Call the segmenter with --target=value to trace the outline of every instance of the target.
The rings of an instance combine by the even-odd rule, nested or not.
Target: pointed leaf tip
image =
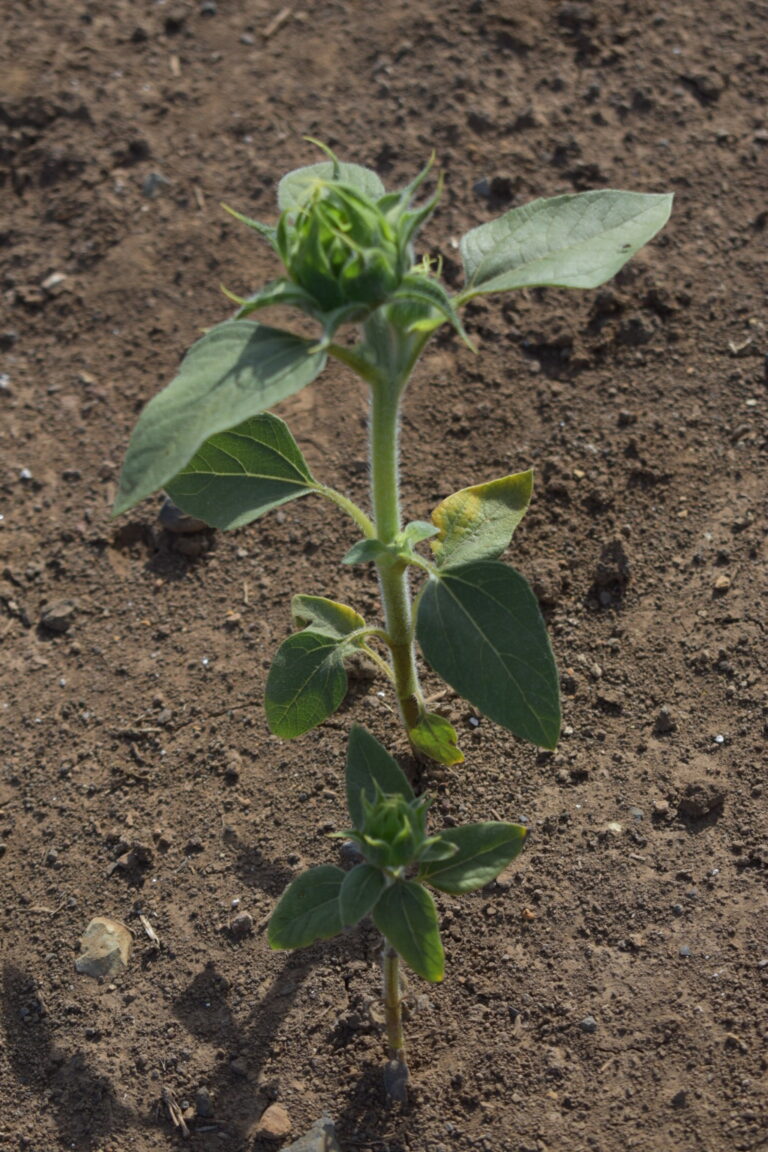
[[[535,286],[554,286],[576,288],[594,288],[608,280],[668,222],[673,198],[671,194],[647,194],[608,189],[571,194],[536,200],[472,230],[462,238],[460,245],[468,285],[460,295],[463,302],[476,295]]]

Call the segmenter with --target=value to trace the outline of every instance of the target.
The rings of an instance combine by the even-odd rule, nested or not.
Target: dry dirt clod
[[[132,936],[128,928],[119,922],[106,917],[95,917],[89,923],[80,941],[81,955],[75,960],[75,967],[77,972],[99,979],[118,974],[127,968],[132,946]]]
[[[667,706],[662,706],[659,711],[654,722],[654,726],[653,730],[655,735],[666,735],[672,733],[677,727],[676,722],[670,710]]]
[[[267,1108],[259,1120],[254,1131],[255,1136],[270,1140],[280,1140],[289,1135],[292,1127],[290,1116],[284,1106],[278,1103],[272,1103]]]
[[[687,785],[683,796],[678,805],[678,816],[689,819],[701,819],[720,810],[724,806],[725,792],[721,786],[711,781],[701,781],[699,782],[692,782]]]

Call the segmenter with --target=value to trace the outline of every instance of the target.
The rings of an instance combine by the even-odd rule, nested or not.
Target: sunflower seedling
[[[353,724],[349,740],[346,769],[347,802],[352,829],[331,835],[355,841],[363,861],[347,872],[331,864],[318,865],[299,875],[283,894],[271,918],[267,936],[273,949],[294,949],[332,938],[370,916],[383,937],[383,994],[388,1046],[387,1085],[390,1097],[402,1099],[408,1078],[401,1012],[400,959],[425,980],[439,983],[444,977],[444,954],[435,904],[429,888],[453,895],[471,892],[490,883],[521,851],[527,832],[523,826],[511,823],[490,822],[447,828],[434,835],[427,831],[428,798],[416,797],[400,766],[365,728]]]
[[[414,366],[435,330],[447,323],[469,345],[459,310],[475,297],[537,286],[594,288],[608,279],[667,222],[672,196],[601,190],[537,200],[472,229],[460,240],[465,286],[452,295],[439,279],[440,262],[414,254],[416,233],[438,205],[440,182],[430,199],[415,202],[430,165],[401,191],[387,192],[375,172],[356,164],[339,162],[327,148],[328,160],[290,172],[278,184],[279,219],[275,227],[231,213],[265,240],[284,265],[285,274],[246,299],[236,297],[235,317],[216,325],[190,348],[174,380],[145,407],[134,431],[123,468],[115,510],[119,514],[163,486],[181,510],[221,529],[238,528],[288,501],[312,494],[328,499],[350,517],[361,537],[344,556],[344,563],[376,565],[384,623],[369,623],[351,607],[317,596],[297,596],[292,603],[295,628],[276,654],[266,685],[265,703],[268,725],[277,736],[295,738],[321,723],[341,706],[347,687],[345,660],[362,651],[391,679],[404,729],[416,754],[449,766],[463,760],[455,731],[444,717],[429,711],[418,679],[417,648],[437,675],[486,715],[521,738],[544,748],[554,748],[560,729],[558,676],[534,593],[521,575],[500,560],[530,502],[533,473],[526,471],[486,481],[448,495],[428,518],[404,523],[400,506],[398,433],[400,405]],[[267,410],[316,380],[330,356],[357,374],[369,389],[371,509],[367,511],[313,475],[285,423]],[[254,321],[254,314],[277,304],[296,309],[319,325],[314,339]],[[409,580],[415,573],[423,581],[414,605]]]

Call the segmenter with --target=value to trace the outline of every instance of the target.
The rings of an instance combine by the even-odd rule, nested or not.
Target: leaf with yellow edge
[[[533,482],[533,471],[529,470],[460,490],[448,497],[434,509],[431,518],[440,533],[430,542],[437,563],[441,568],[479,560],[496,559],[507,547],[530,502]]]
[[[457,744],[457,733],[453,726],[443,717],[435,713],[424,713],[416,726],[408,730],[409,741],[415,750],[442,765],[449,766],[464,762],[464,756]]]

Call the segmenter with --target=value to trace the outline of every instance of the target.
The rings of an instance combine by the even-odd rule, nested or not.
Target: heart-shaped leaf
[[[346,874],[340,890],[340,914],[342,922],[345,926],[355,925],[372,911],[386,886],[386,880],[382,870],[368,864],[360,864]]]
[[[424,713],[418,724],[408,730],[409,739],[414,749],[445,766],[464,762],[464,756],[457,744],[457,733],[448,720],[436,713]]]
[[[418,606],[417,637],[428,664],[454,689],[492,719],[524,739],[545,748],[555,747],[560,729],[559,689],[557,672],[538,602],[524,577],[498,561],[474,561],[468,564],[447,568],[431,577],[424,589]]]
[[[301,206],[306,197],[308,190],[318,181],[338,181],[375,200],[385,193],[384,185],[375,172],[363,166],[351,163],[323,161],[316,164],[298,168],[285,175],[278,184],[277,198],[280,211],[294,211]]]
[[[357,612],[348,606],[326,598],[301,594],[293,597],[291,604],[292,617],[297,628],[308,628],[313,632],[329,636],[339,640],[346,638],[350,633],[365,627],[365,621]]]
[[[325,354],[312,351],[314,343],[284,331],[243,320],[230,320],[216,326],[189,349],[174,380],[145,406],[134,429],[122,471],[113,514],[122,513],[156,490],[163,487],[183,469],[208,438],[236,426],[302,389],[318,375],[326,363]]]
[[[330,939],[343,929],[339,903],[339,893],[346,874],[342,869],[331,865],[321,865],[299,875],[290,885],[281,898],[270,920],[268,934],[270,948],[278,950],[305,947],[319,940]]]
[[[336,711],[347,693],[348,679],[344,666],[345,643],[322,633],[306,630],[288,637],[279,648],[272,663],[266,684],[264,705],[268,724],[274,734],[284,738],[294,738],[316,727]]]
[[[439,837],[456,846],[456,854],[447,859],[426,864],[421,868],[419,879],[446,893],[456,894],[473,891],[491,882],[522,850],[528,830],[520,825],[497,822],[487,822],[442,830]]]
[[[269,412],[250,418],[231,430],[209,437],[190,461],[165,487],[174,502],[185,512],[221,529],[231,529],[248,523],[282,504],[311,492],[315,483],[301,453],[285,423]]]
[[[515,530],[527,511],[532,491],[533,473],[529,470],[463,489],[449,496],[434,509],[431,519],[439,530],[439,537],[431,543],[436,562],[442,567],[453,566],[481,559],[496,559],[508,546]]]

